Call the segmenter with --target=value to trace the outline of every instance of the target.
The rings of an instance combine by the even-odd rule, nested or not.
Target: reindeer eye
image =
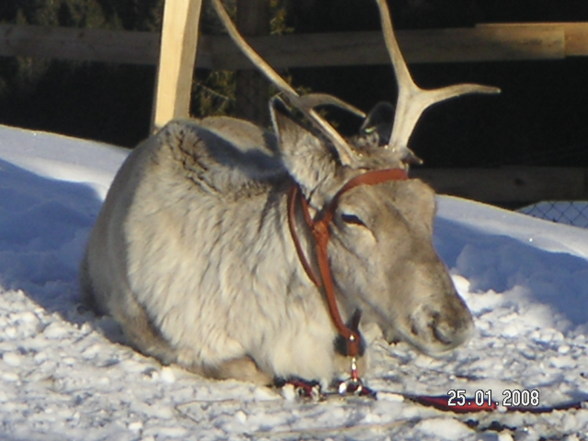
[[[340,216],[344,223],[357,225],[365,227],[366,226],[364,222],[357,216],[353,214],[346,214],[344,213]]]

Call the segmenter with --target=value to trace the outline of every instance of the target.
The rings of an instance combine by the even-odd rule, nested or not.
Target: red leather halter
[[[312,218],[309,211],[309,203],[302,193],[298,185],[293,185],[289,192],[288,199],[288,221],[291,234],[300,260],[308,276],[319,289],[323,289],[327,302],[330,316],[338,332],[346,340],[347,354],[354,359],[359,355],[361,341],[359,331],[352,329],[343,322],[339,310],[335,294],[334,281],[329,261],[328,250],[328,244],[330,237],[329,225],[332,221],[341,196],[346,192],[360,185],[375,185],[390,181],[407,180],[408,176],[406,171],[400,168],[369,171],[351,179],[338,191],[329,203]],[[305,221],[311,232],[315,243],[316,260],[318,264],[319,274],[314,273],[308,260],[305,256],[295,227],[295,214],[297,202],[301,207]],[[352,366],[352,377],[357,374]],[[358,377],[353,379],[359,381]]]

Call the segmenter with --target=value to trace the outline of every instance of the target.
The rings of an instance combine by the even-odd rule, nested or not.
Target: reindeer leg
[[[203,370],[205,375],[221,380],[228,379],[235,379],[239,381],[244,381],[256,384],[256,385],[267,386],[273,383],[272,377],[260,369],[254,360],[249,356],[245,356],[225,361],[218,365],[213,367],[207,367]]]

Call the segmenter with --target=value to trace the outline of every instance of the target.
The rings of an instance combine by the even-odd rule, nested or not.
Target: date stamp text
[[[474,407],[490,409],[499,407],[510,408],[527,408],[540,406],[540,392],[536,389],[504,389],[499,400],[496,400],[491,390],[477,390],[470,396],[465,389],[450,389],[447,394],[448,398],[446,406],[458,408],[465,408]]]

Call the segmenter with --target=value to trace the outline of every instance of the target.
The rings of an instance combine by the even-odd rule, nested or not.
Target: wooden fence
[[[156,127],[173,117],[187,115],[189,91],[195,62],[199,68],[236,70],[252,68],[249,62],[227,37],[202,35],[197,46],[200,0],[167,1],[162,33],[140,32],[15,25],[0,25],[0,56],[19,56],[119,63],[159,65],[158,89],[154,114]],[[553,59],[588,55],[588,23],[526,23],[522,24],[485,24],[470,28],[399,31],[398,38],[408,61],[412,63],[469,62]],[[347,32],[340,33],[300,34],[277,36],[254,36],[247,39],[275,68],[389,64],[380,32]]]

